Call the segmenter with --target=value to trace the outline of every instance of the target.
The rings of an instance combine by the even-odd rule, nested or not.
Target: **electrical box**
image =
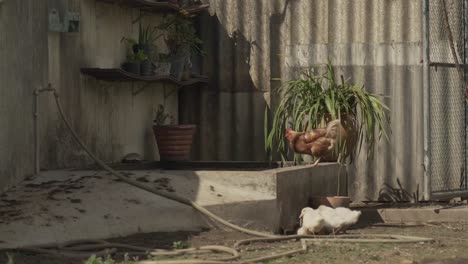
[[[80,22],[80,17],[79,13],[76,12],[66,11],[62,22],[59,11],[54,8],[49,10],[49,31],[54,32],[79,32]]]

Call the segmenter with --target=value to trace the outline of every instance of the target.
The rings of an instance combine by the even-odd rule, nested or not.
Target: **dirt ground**
[[[424,264],[463,264],[468,263],[468,224],[462,223],[459,224],[439,224],[403,226],[399,225],[389,226],[369,226],[362,229],[350,230],[349,233],[375,234],[395,234],[421,236],[434,238],[436,241],[432,243],[402,244],[365,244],[345,243],[341,244],[331,243],[319,243],[311,244],[307,253],[271,261],[264,263],[313,263],[322,264],[357,263],[372,263],[407,264],[413,263]],[[191,247],[206,245],[224,245],[231,246],[238,240],[249,238],[249,236],[232,231],[216,229],[202,232],[191,232],[161,233],[141,234],[123,238],[110,239],[110,241],[148,247],[169,249],[173,247],[174,242],[182,242]],[[242,259],[244,259],[278,253],[300,247],[300,242],[296,241],[274,243],[258,243],[242,247]],[[83,264],[84,260],[64,258],[20,252],[10,252],[14,257],[14,264]],[[7,263],[6,255],[4,251],[0,255],[0,263]]]

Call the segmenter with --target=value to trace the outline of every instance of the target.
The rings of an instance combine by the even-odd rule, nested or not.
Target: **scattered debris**
[[[137,204],[141,204],[141,201],[137,199],[125,199],[125,201],[129,203],[135,204],[139,205]]]
[[[126,155],[125,155],[121,162],[124,163],[140,163],[142,162],[142,158],[140,154],[136,153],[130,153]]]
[[[85,213],[86,211],[86,210],[78,208],[74,208],[81,213]]]
[[[83,201],[80,199],[66,198],[72,203],[80,203]]]
[[[146,183],[150,181],[145,177],[147,176],[143,176],[138,178],[135,180],[142,182],[146,182]]]

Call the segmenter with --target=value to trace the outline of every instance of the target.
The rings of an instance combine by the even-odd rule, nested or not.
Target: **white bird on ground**
[[[323,218],[318,211],[308,207],[302,209],[301,213],[299,218],[301,223],[301,228],[298,229],[297,234],[300,235],[310,235],[310,234],[314,235],[320,232],[322,229],[325,223]]]
[[[324,220],[324,232],[329,233],[335,234],[339,232],[343,232],[351,226],[357,222],[361,214],[361,211],[354,211],[347,208],[339,207],[334,209],[326,206],[321,205],[316,211],[321,215]]]
[[[343,222],[341,226],[340,231],[344,232],[350,227],[358,222],[359,218],[362,214],[361,211],[353,210],[348,209],[348,208],[339,207],[335,209],[337,215],[340,216],[343,220]]]

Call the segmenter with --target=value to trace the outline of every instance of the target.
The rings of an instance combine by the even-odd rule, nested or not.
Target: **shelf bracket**
[[[115,84],[104,81],[98,80],[98,83],[99,87],[105,90],[106,90],[113,87],[114,85]]]
[[[171,90],[171,91],[167,93],[167,90],[165,85],[163,86],[164,92],[164,99],[167,99],[168,98],[173,94],[179,90],[177,89],[181,86],[177,86]]]
[[[135,96],[137,95],[147,88],[151,83],[148,82],[146,83],[141,87],[137,90],[135,92],[132,85],[132,95]]]

